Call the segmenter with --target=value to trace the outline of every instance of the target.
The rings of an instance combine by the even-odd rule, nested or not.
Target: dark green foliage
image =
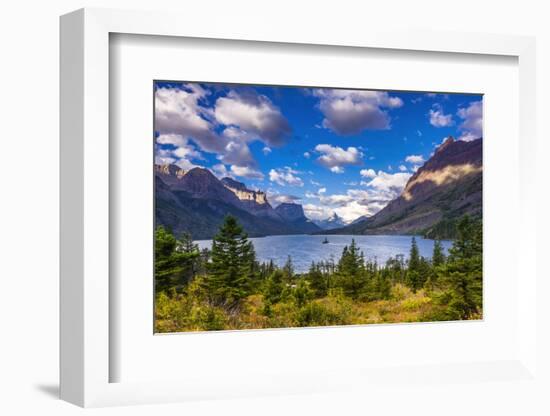
[[[408,268],[406,276],[406,282],[408,286],[412,288],[414,292],[422,287],[422,276],[420,275],[421,267],[421,261],[418,248],[415,237],[412,237],[411,246],[408,263]]]
[[[407,272],[406,277],[406,284],[415,292],[420,288],[422,287],[421,281],[421,277],[418,271],[409,269]]]
[[[420,259],[419,250],[416,242],[416,238],[412,236],[410,254],[409,253],[408,269],[410,271],[414,271],[418,272],[420,268]]]
[[[374,281],[374,292],[376,296],[376,299],[389,299],[391,292],[391,284],[389,280],[382,273],[378,273],[373,281]]]
[[[359,251],[353,238],[351,245],[344,247],[341,258],[338,264],[336,276],[335,287],[339,287],[343,289],[345,295],[353,298],[357,298],[365,286],[366,280],[365,266],[363,256]]]
[[[274,304],[278,302],[282,299],[283,291],[286,285],[283,283],[284,277],[284,273],[280,270],[274,270],[270,275],[265,282],[263,290],[264,297],[268,300],[270,304]]]
[[[474,221],[468,216],[464,216],[457,225],[457,237],[453,244],[453,246],[449,251],[449,261],[468,260],[471,267],[479,270],[481,266],[482,242],[482,225],[480,221]]]
[[[309,281],[310,287],[313,291],[316,297],[323,297],[327,295],[329,288],[329,280],[328,276],[324,274],[321,270],[321,266],[312,262],[309,271],[305,277]]]
[[[432,257],[432,264],[435,268],[436,267],[443,265],[445,261],[445,254],[444,254],[442,245],[440,240],[435,240],[434,245]]]
[[[443,219],[430,227],[424,230],[422,234],[423,234],[424,238],[435,239],[455,239],[456,235],[457,218],[450,219],[446,218],[447,219]]]
[[[294,267],[292,261],[292,259],[290,255],[288,255],[287,260],[284,266],[283,267],[284,281],[288,284],[292,284],[294,280]]]
[[[155,232],[155,290],[158,293],[171,289],[180,290],[192,277],[200,254],[196,246],[190,245],[186,241],[184,245],[178,242],[174,236],[163,227],[158,227]]]
[[[472,220],[467,215],[459,221],[457,228],[457,238],[454,242],[450,252],[449,258],[444,271],[446,282],[452,291],[452,299],[448,307],[456,314],[456,319],[466,319],[473,314],[478,313],[482,306],[482,226],[481,222]]]
[[[360,255],[354,239],[353,238],[350,247],[344,247],[342,255],[339,263],[338,264],[338,273],[351,276],[357,276],[362,271],[364,266],[364,262],[362,262],[362,255]]]
[[[238,302],[248,294],[250,279],[254,276],[255,266],[255,255],[253,247],[242,227],[238,224],[235,217],[227,216],[222,226],[212,242],[211,259],[207,266],[208,274],[204,280],[204,284],[211,302],[217,305],[235,306]]]

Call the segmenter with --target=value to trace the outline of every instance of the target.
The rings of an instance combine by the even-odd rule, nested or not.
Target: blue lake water
[[[255,247],[257,259],[261,262],[267,262],[273,260],[275,264],[282,267],[286,263],[288,254],[290,255],[296,272],[300,273],[308,271],[312,261],[316,262],[333,258],[336,263],[341,256],[344,246],[349,245],[354,238],[356,244],[364,254],[366,259],[375,260],[382,265],[391,257],[402,254],[407,260],[411,245],[411,236],[391,235],[333,235],[325,236],[330,243],[322,245],[325,235],[282,235],[280,236],[270,236],[250,239]],[[420,254],[427,258],[431,258],[434,240],[424,239],[417,236],[416,239]],[[211,248],[211,240],[200,240],[195,242],[202,248]],[[452,241],[444,240],[442,246],[446,252],[452,245]]]

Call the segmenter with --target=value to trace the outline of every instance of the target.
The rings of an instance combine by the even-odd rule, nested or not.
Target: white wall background
[[[29,414],[77,414],[83,410],[57,400],[58,366],[58,63],[58,16],[81,7],[104,7],[177,10],[187,13],[189,19],[203,19],[206,26],[212,13],[233,19],[237,16],[259,20],[280,21],[282,31],[289,25],[301,25],[306,31],[309,24],[324,24],[328,31],[349,25],[364,26],[386,24],[413,27],[430,27],[436,30],[465,31],[536,35],[538,43],[538,87],[539,173],[536,178],[541,195],[539,201],[539,214],[547,212],[549,177],[545,167],[550,146],[544,138],[550,107],[547,97],[550,92],[550,30],[544,1],[417,0],[367,1],[254,1],[114,0],[65,1],[11,0],[3,2],[0,11],[0,96],[1,146],[0,181],[2,198],[0,204],[0,314],[1,318],[0,365],[0,413],[8,415]],[[320,414],[389,414],[406,409],[408,414],[530,414],[548,414],[549,410],[533,398],[539,393],[502,384],[493,388],[495,401],[465,386],[441,387],[441,397],[422,398],[412,392],[410,397],[393,397],[389,387],[387,395],[376,397],[350,397],[344,393],[318,396],[267,398],[168,405],[92,410],[101,415],[139,415],[152,413],[202,415],[237,414],[241,415]],[[540,234],[549,233],[548,220],[541,219]],[[550,292],[550,285],[545,282],[538,290]],[[548,348],[549,333],[541,333]],[[549,307],[541,304],[541,312],[548,313]]]

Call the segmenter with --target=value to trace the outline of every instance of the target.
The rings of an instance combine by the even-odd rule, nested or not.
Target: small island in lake
[[[470,94],[449,94],[169,82],[155,82],[155,332],[171,332],[482,319],[482,299],[482,96]]]

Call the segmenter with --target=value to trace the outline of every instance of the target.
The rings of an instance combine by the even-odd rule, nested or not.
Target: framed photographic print
[[[155,256],[155,332],[277,328],[482,319],[482,215],[483,139],[482,95],[287,86],[253,85],[155,80],[154,84]]]
[[[524,392],[542,388],[536,360],[537,322],[535,242],[536,218],[532,213],[535,125],[534,39],[517,36],[389,31],[381,27],[330,33],[314,23],[307,35],[295,28],[281,32],[275,24],[255,25],[243,18],[239,34],[232,23],[221,19],[208,28],[176,14],[85,9],[61,18],[61,397],[85,407],[289,394],[369,391],[373,409],[397,391],[409,405],[428,395],[441,405],[460,394],[483,394],[488,401],[501,397],[503,389]]]

